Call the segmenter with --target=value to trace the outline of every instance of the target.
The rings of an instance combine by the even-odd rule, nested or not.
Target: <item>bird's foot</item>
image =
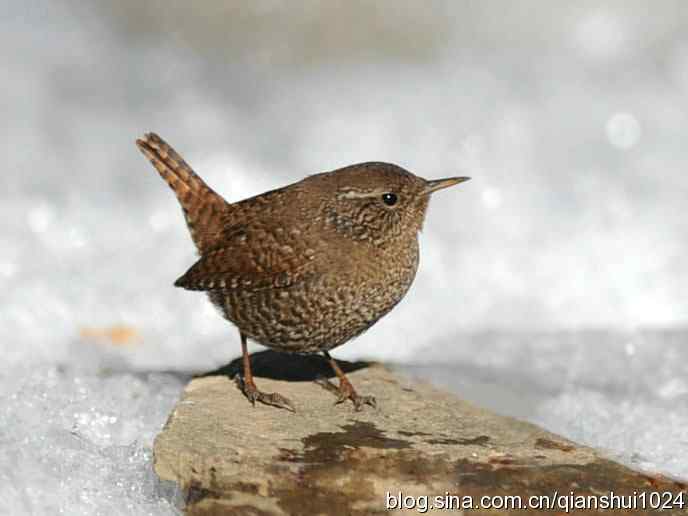
[[[340,380],[340,383],[338,387],[336,386],[326,378],[320,378],[315,381],[327,390],[334,393],[337,397],[334,405],[342,403],[349,399],[353,402],[355,410],[358,411],[362,410],[364,405],[368,405],[374,408],[377,406],[375,397],[367,395],[363,396],[358,394],[351,383],[346,379]]]
[[[235,375],[235,381],[238,387],[254,407],[256,401],[264,404],[286,409],[292,412],[297,412],[289,399],[278,393],[266,393],[258,390],[254,382],[252,381],[247,382],[244,378],[239,375]]]

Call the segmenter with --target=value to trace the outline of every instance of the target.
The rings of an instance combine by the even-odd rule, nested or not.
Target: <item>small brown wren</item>
[[[406,294],[415,276],[419,261],[418,234],[422,227],[431,193],[470,179],[466,177],[425,180],[391,163],[367,162],[309,176],[296,183],[230,204],[208,186],[173,149],[156,134],[150,133],[135,142],[175,193],[182,207],[190,233],[200,255],[199,260],[174,284],[185,289],[206,291],[210,299],[239,330],[242,348],[244,376],[237,382],[248,400],[294,410],[292,403],[279,393],[265,393],[258,390],[254,382],[247,350],[247,338],[280,352],[323,353],[339,379],[338,402],[351,399],[358,411],[365,403],[375,407],[374,397],[359,395],[328,352],[365,331],[395,306]]]

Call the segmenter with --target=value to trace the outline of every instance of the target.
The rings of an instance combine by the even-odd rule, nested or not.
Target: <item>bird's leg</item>
[[[335,373],[339,379],[338,398],[335,404],[341,403],[348,399],[351,399],[356,410],[360,411],[365,404],[376,407],[376,399],[372,396],[362,396],[358,395],[353,386],[336,362],[327,351],[323,351],[324,356],[326,357]]]
[[[251,370],[250,359],[247,348],[247,339],[245,335],[240,332],[242,350],[243,366],[243,379],[238,374],[236,377],[237,384],[249,401],[255,406],[256,401],[295,412],[295,408],[287,398],[278,393],[265,393],[258,390],[254,382],[253,375]]]

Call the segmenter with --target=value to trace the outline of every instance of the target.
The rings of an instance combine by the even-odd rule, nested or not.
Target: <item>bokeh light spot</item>
[[[619,112],[610,117],[606,124],[605,130],[608,141],[615,147],[622,149],[629,149],[636,145],[642,133],[641,125],[637,118],[632,114],[627,112]]]

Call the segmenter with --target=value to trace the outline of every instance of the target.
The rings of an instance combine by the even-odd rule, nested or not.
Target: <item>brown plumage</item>
[[[340,379],[339,400],[351,399],[358,410],[365,402],[374,406],[374,398],[357,394],[328,352],[364,331],[392,309],[404,296],[415,277],[419,257],[418,240],[431,192],[468,180],[464,177],[427,181],[393,164],[374,162],[364,163],[310,176],[296,183],[230,204],[206,185],[171,147],[155,134],[148,134],[136,143],[175,193],[183,209],[192,238],[201,257],[175,284],[186,289],[206,291],[211,300],[240,331],[244,361],[243,391],[250,400],[293,409],[290,401],[276,393],[268,394],[258,391],[252,378],[246,346],[246,337],[279,351],[303,353],[324,353]]]

